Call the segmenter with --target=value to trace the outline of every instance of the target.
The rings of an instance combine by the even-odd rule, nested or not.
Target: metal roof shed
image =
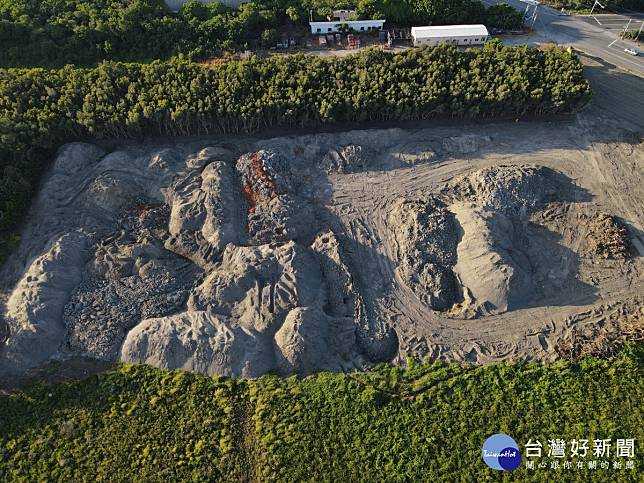
[[[460,25],[432,26],[412,27],[411,34],[414,45],[418,46],[425,45],[437,45],[443,43],[451,45],[473,45],[482,44],[490,38],[486,25],[478,24],[476,25]]]
[[[345,24],[351,29],[357,33],[375,30],[382,30],[385,20],[383,19],[375,19],[371,20],[352,20],[344,22],[333,21],[331,22],[309,22],[312,34],[322,34],[339,32],[341,31],[340,27]]]

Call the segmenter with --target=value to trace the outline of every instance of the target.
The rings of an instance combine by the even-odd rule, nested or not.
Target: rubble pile
[[[630,250],[630,242],[628,232],[626,228],[618,218],[609,214],[598,212],[590,216],[584,215],[580,215],[580,223],[584,225],[587,231],[586,236],[588,250],[591,255],[605,259],[625,259],[629,256]]]
[[[448,211],[445,203],[433,196],[425,199],[399,200],[390,213],[389,218],[389,225],[394,227],[394,235],[398,249],[399,269],[403,277],[422,302],[435,310],[446,310],[459,301],[460,293],[452,268],[456,262],[457,230],[454,215]]]
[[[529,256],[530,248],[526,233],[529,214],[542,207],[559,193],[559,175],[545,167],[526,166],[498,166],[481,169],[459,177],[444,186],[438,194],[399,200],[390,211],[388,223],[392,230],[396,244],[399,274],[405,282],[426,306],[459,318],[471,318],[476,315],[500,313],[526,305],[535,293],[533,266]]]
[[[248,232],[249,242],[254,245],[275,242],[285,242],[289,240],[298,240],[305,231],[306,233],[313,221],[314,216],[309,204],[298,196],[297,189],[297,182],[293,177],[287,160],[273,151],[259,150],[259,151],[242,155],[236,163],[236,167],[242,181],[241,195],[247,202]]]
[[[336,150],[332,150],[325,155],[319,164],[322,169],[328,174],[339,173],[339,174],[350,173],[364,169],[368,163],[368,156],[366,151],[363,146],[351,144]]]
[[[120,347],[128,331],[144,318],[165,316],[177,311],[186,301],[189,291],[200,272],[198,268],[182,257],[164,248],[163,241],[168,235],[169,210],[167,206],[138,200],[133,211],[124,215],[119,222],[120,229],[117,234],[98,243],[84,279],[75,289],[63,310],[63,321],[67,330],[67,349],[87,356],[110,360],[117,357]]]
[[[606,214],[576,217],[593,206],[613,213],[615,199],[596,198],[595,175],[586,173],[588,153],[580,151],[577,137],[570,139],[571,151],[539,150],[539,164],[530,164],[529,145],[514,146],[515,137],[490,126],[474,131],[460,128],[367,130],[262,139],[186,140],[169,146],[129,145],[108,152],[90,144],[74,143],[61,148],[37,196],[21,233],[19,245],[0,269],[0,378],[11,378],[52,361],[87,356],[109,363],[121,361],[240,377],[257,377],[269,371],[305,375],[322,370],[347,372],[367,368],[378,362],[404,362],[406,355],[480,363],[525,354],[535,358],[552,346],[525,334],[537,330],[546,307],[564,313],[593,304],[599,296],[637,292],[642,274],[638,258],[626,263],[597,261],[602,258],[621,260],[639,246],[639,231]],[[614,163],[612,144],[602,167],[621,177],[626,163]],[[634,204],[619,211],[637,213],[638,187],[631,178],[617,178],[634,192]],[[563,151],[577,157],[558,171]],[[632,145],[623,146],[624,159],[632,159]]]

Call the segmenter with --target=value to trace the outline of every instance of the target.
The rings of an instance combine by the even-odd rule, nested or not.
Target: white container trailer
[[[330,22],[309,22],[310,24],[311,34],[323,34],[341,32],[341,26],[346,25],[352,31],[359,33],[375,30],[383,30],[385,19],[375,19],[373,20],[360,20],[341,22],[334,21]]]
[[[485,43],[490,37],[489,33],[485,25],[480,24],[476,25],[459,25],[437,26],[430,26],[412,27],[411,32],[412,39],[415,46],[433,45],[444,44],[461,46],[478,45]]]

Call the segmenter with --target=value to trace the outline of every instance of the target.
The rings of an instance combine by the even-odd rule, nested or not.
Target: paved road
[[[544,5],[539,5],[539,13],[534,27],[536,32],[546,41],[554,42],[558,44],[571,45],[589,54],[605,60],[617,66],[628,70],[644,78],[644,56],[635,57],[625,53],[623,48],[636,45],[632,42],[620,40],[618,36],[619,30],[616,26],[618,22],[622,21],[626,18],[611,14],[605,17],[606,25],[600,25],[603,15],[595,15],[599,23],[593,18],[574,15],[564,15],[560,12]],[[482,0],[489,5],[500,3],[509,3],[522,12],[526,5],[518,0]],[[640,17],[631,21],[631,27],[639,27]],[[643,50],[640,46],[638,50]]]
[[[586,15],[580,15],[576,17],[579,18],[594,26],[598,26],[606,30],[613,30],[617,34],[627,26],[630,30],[639,28],[644,22],[644,14],[635,14],[628,16],[613,14],[600,14]]]

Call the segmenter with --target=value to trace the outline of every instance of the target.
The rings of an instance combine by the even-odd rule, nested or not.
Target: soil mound
[[[612,215],[604,213],[596,213],[590,216],[586,215],[580,216],[580,222],[586,229],[586,249],[592,256],[607,259],[624,259],[628,258],[631,250],[630,244],[630,240],[627,229],[621,221]]]
[[[519,357],[550,358],[574,336],[573,326],[586,325],[591,330],[642,290],[642,246],[644,147],[633,137],[587,120],[572,123],[482,125],[408,130],[396,129],[326,133],[253,140],[249,138],[193,141],[169,146],[126,146],[108,153],[95,146],[77,143],[62,147],[34,203],[17,249],[0,270],[0,377],[14,377],[49,361],[87,356],[111,363],[117,360],[252,378],[268,371],[305,375],[320,370],[353,371],[384,361],[404,362],[407,357],[483,362]],[[613,133],[611,144],[592,140],[596,132]]]
[[[80,355],[111,361],[145,362],[161,367],[251,377],[276,369],[289,373],[307,374],[319,370],[352,370],[368,362],[361,353],[370,350],[369,328],[379,325],[366,317],[364,307],[348,267],[343,262],[342,249],[333,231],[323,231],[318,238],[310,194],[302,193],[303,182],[283,155],[264,149],[238,156],[226,148],[209,146],[192,153],[177,149],[146,153],[114,152],[100,159],[100,151],[89,145],[76,145],[62,150],[51,177],[65,183],[45,185],[40,201],[42,219],[33,224],[33,232],[43,239],[59,230],[68,232],[54,240],[28,268],[13,290],[5,313],[9,332],[3,356],[8,362],[2,369],[16,372],[42,363],[53,357]],[[61,220],[60,227],[47,226],[46,217],[56,214]],[[90,157],[89,174],[74,166],[82,163],[83,156]],[[392,336],[384,330],[375,334]]]
[[[500,313],[528,305],[536,294],[529,253],[531,249],[525,230],[530,214],[556,197],[560,183],[560,175],[546,168],[523,165],[485,168],[457,178],[442,190],[440,194],[414,200],[400,199],[390,211],[388,222],[396,242],[400,275],[424,304],[433,309],[443,311],[450,309],[452,315],[473,313],[484,314]]]
[[[393,229],[393,235],[396,243],[398,257],[400,264],[398,269],[405,280],[423,303],[436,310],[445,310],[460,301],[461,295],[455,275],[452,269],[457,259],[458,227],[453,213],[448,210],[444,202],[434,197],[421,200],[399,200],[394,206],[389,215],[389,224]]]

